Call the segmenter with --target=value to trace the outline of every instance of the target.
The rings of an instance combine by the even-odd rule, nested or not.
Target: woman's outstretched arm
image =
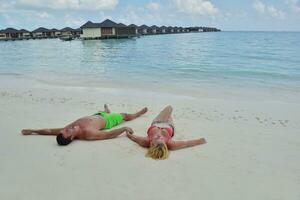
[[[190,147],[198,145],[205,144],[206,142],[207,141],[203,138],[201,138],[199,139],[183,141],[176,141],[170,140],[167,144],[169,149],[172,150],[182,149],[183,148]]]
[[[138,144],[143,147],[149,147],[149,142],[147,137],[142,137],[134,135],[133,134],[127,133],[127,137]]]

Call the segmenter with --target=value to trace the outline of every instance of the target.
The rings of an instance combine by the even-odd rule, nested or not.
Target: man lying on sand
[[[153,121],[151,125],[148,129],[146,137],[142,137],[134,135],[130,132],[126,133],[128,137],[133,141],[139,144],[140,146],[148,148],[147,156],[148,156],[154,159],[167,159],[169,152],[168,150],[175,150],[183,148],[189,147],[206,143],[206,140],[203,138],[193,140],[181,141],[175,141],[171,139],[174,135],[175,127],[172,118],[172,110],[173,110],[171,106],[168,106],[162,110],[159,114]]]
[[[125,121],[130,121],[138,117],[147,112],[147,108],[146,107],[134,114],[120,113],[111,113],[111,112],[107,105],[104,105],[104,112],[97,112],[95,115],[83,117],[75,121],[63,128],[45,129],[37,129],[39,130],[31,129],[23,129],[22,132],[23,135],[30,135],[34,133],[41,135],[56,135],[56,138],[59,145],[67,145],[75,139],[86,140],[99,140],[115,138],[124,132],[132,134],[133,130],[128,127],[124,127],[116,129],[109,131],[102,131],[107,130]]]

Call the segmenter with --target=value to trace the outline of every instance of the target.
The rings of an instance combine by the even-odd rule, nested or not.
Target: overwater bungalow
[[[205,32],[217,32],[222,31],[220,29],[209,27],[201,27],[204,33]]]
[[[179,33],[178,27],[176,25],[174,28],[173,26],[174,32],[175,33]]]
[[[60,36],[63,37],[67,37],[76,38],[81,36],[79,35],[83,33],[82,32],[81,28],[74,29],[69,27],[66,27],[60,30],[61,34]]]
[[[4,30],[0,30],[0,40],[4,40],[6,38],[6,34],[2,31]]]
[[[135,32],[137,36],[139,34],[138,30],[138,26],[134,24],[131,24],[127,27],[131,27],[135,28]]]
[[[162,34],[162,30],[161,27],[157,27],[156,30],[156,34]]]
[[[188,27],[190,33],[191,32],[204,32],[203,27]]]
[[[35,39],[50,38],[52,37],[51,31],[49,29],[42,27],[40,27],[38,28],[33,31],[32,30],[32,35],[33,39]]]
[[[56,38],[61,36],[61,31],[55,28],[54,28],[50,30],[51,32],[52,37],[55,37]]]
[[[150,34],[151,32],[151,28],[146,25],[142,25],[140,26],[139,26],[138,30],[139,34],[144,35]]]
[[[202,27],[196,27],[199,33],[200,32],[204,32],[204,28]]]
[[[185,32],[188,32],[186,33],[190,32],[188,28],[184,28]]]
[[[76,37],[80,37],[80,34],[82,34],[82,32],[81,28],[77,28],[76,30],[75,28],[75,35]]]
[[[83,29],[82,30],[82,34],[80,36],[81,38],[86,39],[101,39],[101,30],[100,23],[94,23],[90,21],[87,22],[79,28]]]
[[[172,26],[168,26],[166,32],[169,33],[174,33],[174,28]]]
[[[117,24],[120,26],[116,27],[116,36],[119,37],[123,38],[124,37],[132,37],[137,35],[136,32],[136,28],[127,26],[127,25],[121,23]]]
[[[6,28],[8,29],[1,30],[0,33],[0,38],[3,40],[18,39],[19,37],[19,31],[17,29],[11,28]]]
[[[3,40],[16,40],[27,39],[31,38],[31,33],[27,30],[23,29],[19,30],[12,28],[8,28],[4,30],[1,30],[0,33],[0,39]]]
[[[125,25],[126,24],[118,24],[108,19],[107,19],[100,23],[94,23],[90,21],[81,26],[82,32],[80,36],[81,38],[86,39],[99,39],[114,38],[118,38],[131,37],[136,36],[136,32],[134,27],[130,27]]]
[[[157,32],[158,27],[155,25],[154,25],[149,28],[151,28],[151,32],[152,34],[156,34]]]
[[[65,37],[68,36],[72,37],[75,36],[75,30],[74,29],[69,27],[66,27],[60,30],[61,34],[61,36]]]
[[[167,33],[167,27],[165,26],[161,26],[160,28],[161,30],[162,35],[163,34]]]
[[[19,30],[19,38],[26,39],[30,39],[31,38],[31,34],[28,30],[24,29],[20,29],[22,30]]]

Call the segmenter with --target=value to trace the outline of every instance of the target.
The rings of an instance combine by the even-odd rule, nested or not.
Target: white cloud
[[[160,26],[165,25],[176,25],[177,22],[178,24],[178,15],[174,14],[174,10],[172,10],[167,5],[162,6],[162,4],[160,4],[160,8],[157,10],[152,10],[147,7],[148,3],[144,6],[133,6],[131,5],[126,7],[123,14],[114,19],[117,21],[119,21],[123,23],[128,24],[135,23],[133,24],[140,25],[145,24],[149,26],[154,25]]]
[[[41,18],[49,18],[49,14],[46,12],[41,12],[43,13],[38,13],[38,16]]]
[[[267,11],[272,17],[276,18],[283,19],[285,18],[285,13],[282,11],[278,9],[273,6],[269,6],[267,7]]]
[[[65,26],[78,27],[79,27],[85,23],[86,21],[87,20],[80,19],[73,16],[67,15],[65,15],[64,20]]]
[[[206,0],[172,0],[175,5],[179,11],[187,14],[194,15],[214,15],[218,14],[219,11],[210,1]]]
[[[160,9],[161,7],[161,5],[159,3],[155,2],[151,2],[147,4],[146,7],[151,10],[156,11]]]
[[[258,12],[262,14],[266,14],[269,15],[274,18],[283,19],[285,18],[285,13],[282,11],[276,8],[272,5],[268,5],[264,3],[261,1],[258,0],[253,3],[253,8]]]
[[[300,1],[296,0],[285,0],[286,4],[287,4],[291,7],[293,11],[298,12],[300,13]]]
[[[119,0],[70,0],[19,0],[19,3],[23,5],[28,6],[40,8],[48,8],[58,10],[66,9],[77,10],[110,10],[114,9],[117,5]]]
[[[0,13],[4,12],[3,13],[8,12],[6,11],[12,9],[15,3],[16,2],[7,2],[5,1],[3,2],[0,0]]]
[[[254,2],[253,6],[255,10],[261,13],[264,13],[266,10],[266,6],[263,2],[259,1],[255,1],[257,2]]]

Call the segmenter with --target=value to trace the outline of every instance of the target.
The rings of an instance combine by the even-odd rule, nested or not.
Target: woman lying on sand
[[[189,147],[206,143],[206,140],[203,138],[193,140],[183,141],[173,141],[172,138],[174,135],[174,130],[175,132],[173,121],[171,116],[172,112],[172,106],[168,106],[164,109],[160,113],[153,121],[147,132],[148,137],[141,137],[134,135],[130,132],[127,132],[127,136],[133,141],[139,144],[140,146],[149,148],[146,155],[154,159],[166,159],[169,153],[168,150],[175,150],[183,148]]]
[[[30,135],[34,133],[41,135],[56,135],[56,138],[59,145],[67,145],[75,139],[86,140],[99,140],[115,138],[124,132],[129,133],[133,133],[132,129],[128,127],[124,127],[116,129],[109,131],[102,131],[103,129],[107,130],[125,121],[130,121],[138,117],[147,112],[147,108],[144,108],[138,112],[134,114],[118,113],[111,113],[107,106],[108,105],[104,105],[105,112],[98,112],[94,115],[81,118],[75,121],[63,128],[47,129],[41,129],[37,130],[31,129],[23,129],[22,132],[23,135]]]

